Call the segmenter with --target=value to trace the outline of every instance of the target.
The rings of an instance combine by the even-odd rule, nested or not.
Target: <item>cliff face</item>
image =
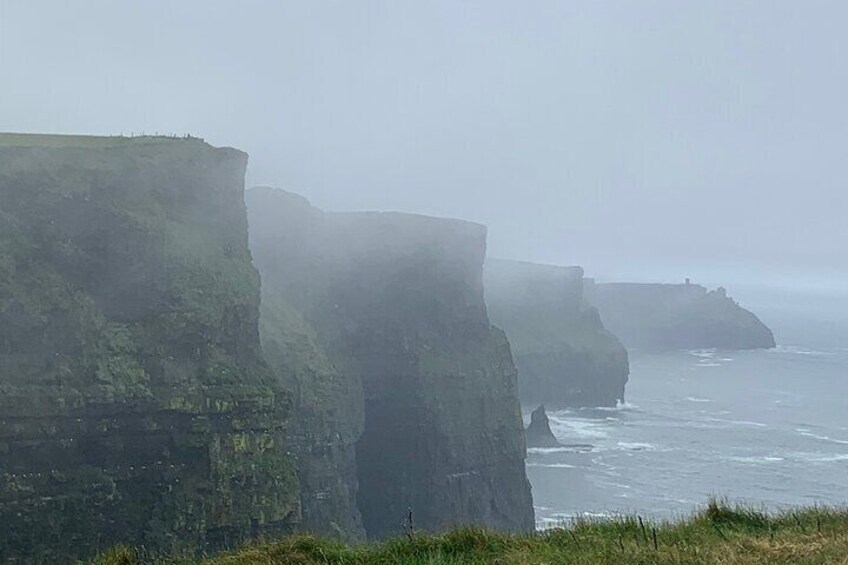
[[[315,467],[328,463],[345,470],[345,484],[352,485],[351,468],[358,482],[357,503],[367,535],[373,538],[399,534],[408,509],[412,509],[416,529],[437,530],[459,523],[474,523],[507,530],[533,529],[532,503],[524,469],[524,439],[510,349],[504,334],[489,324],[482,292],[482,266],[485,250],[485,227],[465,222],[389,213],[329,214],[310,207],[304,200],[272,189],[252,189],[248,195],[254,251],[264,282],[263,294],[299,317],[315,348],[320,350],[339,389],[322,400],[301,396],[294,405],[314,414],[327,440],[306,431],[299,452],[304,483],[311,485]],[[322,485],[337,513],[352,506],[348,498],[355,490]],[[316,372],[305,372],[293,388],[313,388]],[[337,457],[323,459],[315,454],[317,444],[332,446]],[[318,507],[316,492],[304,492],[304,515],[308,517],[311,498]],[[269,316],[263,326],[268,345],[276,322]],[[361,409],[337,412],[336,405],[361,402]],[[353,445],[355,465],[348,459]]]
[[[355,447],[364,427],[364,405],[361,378],[345,366],[346,358],[338,343],[327,339],[341,332],[344,320],[329,315],[336,305],[329,293],[327,239],[324,214],[299,196],[281,191],[257,188],[247,191],[251,247],[256,264],[262,275],[262,290],[260,334],[266,357],[285,387],[293,392],[293,407],[290,425],[290,444],[301,486],[302,530],[353,541],[364,539],[365,533],[356,500],[358,486]]]
[[[242,196],[246,155],[232,149],[215,149],[198,140],[95,138],[0,135],[0,525],[0,561],[25,555],[34,560],[54,561],[87,554],[120,541],[165,549],[221,546],[258,533],[288,531],[298,516],[295,478],[283,446],[288,397],[279,391],[261,354],[258,330],[259,280],[248,251],[246,216]]]
[[[691,284],[647,284],[629,283],[595,284],[589,281],[589,300],[598,307],[607,326],[629,347],[647,350],[694,349],[703,348],[738,349],[770,348],[775,346],[773,334],[756,316],[727,296],[723,288],[711,292],[702,286]]]
[[[583,296],[583,270],[579,267],[564,267],[490,259],[486,261],[485,277],[486,299],[492,321],[507,332],[519,375],[519,392],[522,403],[532,405],[543,403],[555,406],[613,406],[624,399],[624,391],[629,372],[627,352],[615,336],[606,330],[595,308],[586,305]]]

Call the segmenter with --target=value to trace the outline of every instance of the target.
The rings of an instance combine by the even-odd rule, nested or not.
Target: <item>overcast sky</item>
[[[694,279],[715,282],[791,281],[848,288],[848,110],[848,1],[492,1],[241,1],[0,0],[0,131],[79,133],[190,132],[217,145],[232,145],[251,153],[248,183],[281,186],[304,194],[319,206],[333,210],[388,209],[465,218],[488,224],[491,255],[582,266],[603,279]]]

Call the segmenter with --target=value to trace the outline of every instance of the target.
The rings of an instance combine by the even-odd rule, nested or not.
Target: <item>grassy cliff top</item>
[[[104,136],[82,135],[46,134],[14,133],[0,133],[0,147],[29,147],[52,148],[101,148],[131,145],[166,144],[198,144],[207,145],[203,139],[194,137],[146,136]]]
[[[573,525],[529,535],[505,535],[477,529],[461,529],[438,535],[415,535],[410,539],[400,537],[383,543],[352,546],[312,536],[298,536],[275,542],[254,543],[234,552],[203,558],[155,558],[128,547],[118,547],[94,560],[93,565],[134,565],[144,563],[175,563],[212,565],[281,564],[336,564],[340,565],[393,564],[438,565],[481,564],[596,564],[803,564],[845,563],[848,552],[848,509],[810,508],[771,514],[745,507],[732,507],[724,503],[710,502],[706,507],[689,518],[675,522],[649,523],[636,516],[605,520],[577,520]]]

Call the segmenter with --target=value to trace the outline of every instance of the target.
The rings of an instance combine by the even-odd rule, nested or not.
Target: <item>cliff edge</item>
[[[492,321],[505,330],[510,341],[519,376],[519,390],[521,402],[527,405],[546,404],[556,406],[613,406],[623,401],[629,368],[627,352],[617,338],[604,327],[596,309],[585,304],[583,293],[583,269],[579,267],[565,267],[488,258],[486,262],[485,275],[486,300]]]
[[[243,186],[247,155],[236,150],[215,148],[195,139],[74,137],[0,134],[0,530],[0,560],[62,561],[123,542],[164,550],[225,547],[257,534],[289,531],[298,518],[295,477],[285,453],[284,436],[289,399],[277,386],[261,354],[258,331],[259,281],[248,248]]]
[[[742,307],[721,288],[711,291],[698,284],[657,284],[623,283],[594,284],[590,279],[586,284],[588,301],[597,306],[607,327],[621,339],[627,347],[653,351],[712,348],[725,349],[752,349],[771,348],[775,346],[774,334],[756,315]]]

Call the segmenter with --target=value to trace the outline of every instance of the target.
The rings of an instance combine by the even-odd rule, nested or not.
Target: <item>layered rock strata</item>
[[[289,531],[298,518],[297,487],[284,444],[288,401],[263,359],[258,333],[259,281],[248,248],[243,182],[247,156],[236,150],[214,148],[196,139],[0,135],[0,525],[0,561],[23,558],[54,562],[88,554],[121,541],[154,549],[213,548],[236,543],[250,536]]]
[[[486,234],[485,227],[467,222],[393,213],[324,213],[297,196],[265,187],[248,191],[253,250],[264,281],[263,340],[269,350],[285,340],[298,340],[310,354],[321,358],[322,369],[294,372],[295,413],[311,414],[316,423],[304,425],[296,450],[302,482],[314,486],[303,492],[304,517],[311,527],[326,530],[329,524],[355,524],[353,496],[369,538],[399,535],[410,508],[417,528],[434,531],[460,524],[477,524],[510,531],[526,531],[533,528],[533,509],[524,466],[525,444],[516,388],[516,374],[505,334],[490,324],[483,298],[482,275]],[[268,354],[281,368],[300,363],[299,359]],[[323,480],[327,468],[336,468],[344,479],[338,483]]]

